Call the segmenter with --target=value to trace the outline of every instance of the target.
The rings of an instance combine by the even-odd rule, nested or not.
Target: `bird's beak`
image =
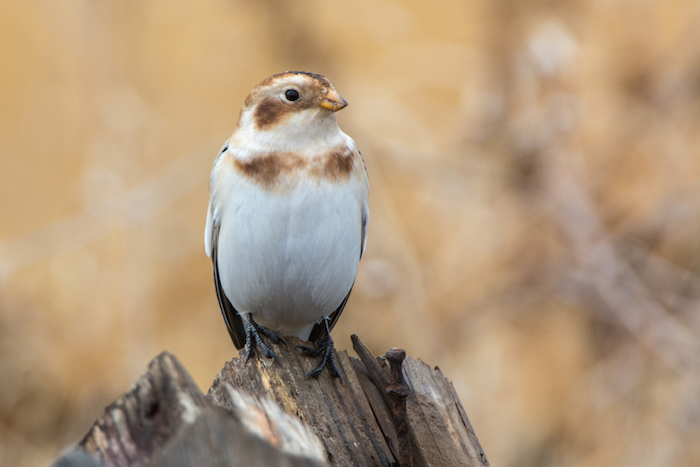
[[[335,112],[336,111],[340,110],[348,105],[344,99],[338,95],[336,91],[330,89],[327,94],[322,100],[319,105],[324,108]]]

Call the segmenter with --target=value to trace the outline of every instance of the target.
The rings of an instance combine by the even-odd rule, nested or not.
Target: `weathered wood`
[[[243,410],[252,417],[240,419],[224,409],[207,411],[192,423],[185,426],[170,443],[166,445],[164,452],[150,463],[148,467],[186,467],[197,466],[226,467],[272,466],[289,467],[321,467],[328,466],[325,451],[318,438],[308,432],[297,418],[293,424],[298,430],[280,433],[278,421],[292,418],[267,398],[258,398],[228,387],[234,399],[244,400],[247,405]],[[308,442],[313,439],[311,451]],[[267,408],[273,408],[272,412],[266,412]],[[293,436],[300,433],[301,438]]]
[[[489,466],[488,460],[480,445],[465,411],[452,384],[437,367],[433,370],[422,361],[407,356],[403,363],[404,376],[411,390],[406,400],[413,457],[413,463],[416,467],[433,466]],[[359,355],[367,375],[378,389],[388,387],[390,380],[390,369],[385,357],[375,358],[356,336],[352,335],[353,348]],[[384,410],[381,405],[391,406],[388,394],[384,391],[376,391],[384,404],[377,401],[377,396],[367,397],[374,411],[380,412]]]
[[[298,339],[288,338],[289,350],[277,344],[273,349],[281,358],[282,366],[271,359],[254,359],[246,364],[242,359],[233,359],[224,366],[207,394],[217,404],[227,408],[232,405],[224,388],[227,383],[254,393],[268,395],[287,411],[296,414],[314,429],[323,442],[333,466],[375,466],[398,465],[400,445],[395,422],[389,409],[390,403],[386,390],[389,385],[389,366],[383,357],[375,359],[354,335],[355,350],[361,355],[362,361],[348,356],[346,352],[338,352],[338,367],[344,381],[331,378],[326,371],[317,379],[306,379],[305,375],[318,362],[302,355],[294,346],[302,343]],[[438,369],[433,370],[421,361],[408,357],[404,361],[403,372],[411,391],[406,400],[410,440],[414,455],[413,464],[417,467],[430,466],[489,466],[488,461],[479,444],[464,410],[451,384]]]
[[[354,358],[350,361],[371,408],[375,416],[375,419],[385,437],[395,459],[400,459],[398,437],[396,427],[389,408],[382,398],[384,394],[380,394],[380,390],[375,385],[370,378],[362,361]]]
[[[349,357],[346,352],[338,352],[337,365],[343,379],[332,379],[326,371],[317,379],[306,379],[305,375],[317,365],[316,359],[306,357],[294,346],[302,343],[298,339],[288,338],[289,349],[273,344],[274,351],[280,356],[281,364],[272,359],[256,358],[247,363],[237,357],[226,363],[205,397],[174,356],[164,352],[151,362],[148,372],[136,381],[128,391],[107,408],[75,450],[62,457],[53,465],[63,467],[131,466],[176,467],[194,465],[206,467],[241,466],[397,466],[402,458],[405,467],[461,466],[480,467],[489,465],[453,386],[438,369],[404,355],[400,348],[389,351],[394,373],[384,357],[376,357],[353,335],[354,348],[362,358]]]
[[[399,463],[403,466],[409,466],[413,465],[413,459],[409,421],[406,403],[406,399],[410,392],[410,389],[403,376],[402,364],[406,356],[404,349],[393,348],[386,352],[385,356],[391,367],[391,377],[390,384],[385,391],[390,401],[390,407],[392,412],[392,416],[396,426],[399,447]]]
[[[407,408],[413,438],[417,447],[414,451],[420,451],[428,466],[481,465],[489,464],[451,382],[445,378],[439,368],[433,369],[422,361],[407,358],[404,367],[405,376],[411,390],[407,400]]]
[[[128,392],[119,397],[116,401],[106,408],[104,416],[95,423],[83,440],[78,446],[106,466],[144,466],[185,423],[191,423],[203,409],[209,406],[208,402],[184,368],[173,355],[163,352],[149,364],[149,370],[135,382]]]
[[[302,355],[294,346],[303,344],[298,338],[287,338],[289,349],[275,344],[274,351],[280,356],[282,366],[273,359],[252,359],[246,364],[243,359],[234,359],[228,362],[217,376],[207,395],[216,403],[225,408],[230,408],[232,403],[223,385],[227,383],[255,394],[264,394],[269,396],[288,412],[297,415],[314,429],[326,448],[331,464],[342,466],[384,466],[395,465],[395,459],[376,420],[346,352],[338,352],[337,364],[343,380],[333,379],[326,371],[317,379],[306,379],[305,375],[315,367],[317,360]]]
[[[329,465],[323,445],[310,428],[295,416],[285,412],[266,396],[249,394],[225,384],[221,387],[232,404],[228,411],[213,404],[204,396],[186,371],[173,355],[164,352],[150,363],[148,372],[136,381],[129,390],[106,409],[104,416],[97,421],[75,450],[65,455],[55,463],[55,467],[86,466],[155,466],[183,467],[195,465],[205,467],[250,466],[321,467]]]

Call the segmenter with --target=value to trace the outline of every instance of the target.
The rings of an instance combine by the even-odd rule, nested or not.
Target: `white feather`
[[[296,335],[307,340],[310,326],[336,310],[353,284],[360,257],[363,207],[356,184],[337,185],[328,182],[302,181],[291,191],[283,194],[251,188],[249,181],[239,178],[232,171],[228,186],[232,189],[223,209],[219,212],[221,224],[218,241],[219,272],[223,289],[234,307],[241,313],[253,313],[256,322],[287,335]],[[307,335],[299,335],[303,329]]]
[[[252,108],[241,113],[240,126],[216,161],[212,172],[210,201],[205,230],[205,249],[208,256],[212,254],[212,244],[216,241],[220,280],[226,296],[240,314],[251,313],[257,323],[286,335],[295,335],[306,341],[314,324],[337,309],[352,287],[366,239],[366,230],[369,217],[368,200],[369,187],[365,172],[342,182],[309,177],[288,175],[283,190],[267,190],[234,169],[233,158],[243,162],[257,155],[277,151],[291,151],[311,159],[341,145],[356,149],[354,141],[338,129],[333,113],[312,109],[291,115],[285,123],[270,131],[261,131],[255,128]],[[214,221],[220,223],[218,239],[212,239]]]

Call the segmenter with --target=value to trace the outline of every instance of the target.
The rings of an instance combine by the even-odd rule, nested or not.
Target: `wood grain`
[[[273,344],[282,364],[272,359],[256,358],[246,363],[238,357],[227,362],[214,381],[206,396],[201,393],[187,372],[173,355],[163,352],[151,362],[147,372],[134,383],[129,390],[108,407],[75,449],[56,461],[55,467],[88,466],[218,467],[229,466],[399,466],[399,458],[416,467],[489,466],[488,462],[452,384],[439,370],[410,357],[397,361],[396,354],[404,355],[400,349],[392,349],[393,376],[385,357],[374,357],[354,335],[353,343],[360,359],[338,351],[336,363],[343,379],[331,378],[327,371],[317,379],[304,377],[317,363],[315,359],[306,357],[294,346],[302,344],[297,338],[288,338],[289,348]],[[390,410],[399,392],[402,410]],[[387,394],[391,375],[394,383]]]

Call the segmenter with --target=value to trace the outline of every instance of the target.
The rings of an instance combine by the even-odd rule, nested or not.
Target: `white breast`
[[[228,176],[230,180],[218,214],[221,224],[218,241],[218,264],[223,289],[234,307],[241,313],[253,313],[256,322],[286,335],[296,335],[305,340],[312,326],[320,319],[335,311],[349,291],[355,278],[360,257],[363,212],[366,208],[366,195],[361,184],[351,182],[337,183],[307,179],[296,180],[291,189],[280,192],[263,189],[234,173]]]

